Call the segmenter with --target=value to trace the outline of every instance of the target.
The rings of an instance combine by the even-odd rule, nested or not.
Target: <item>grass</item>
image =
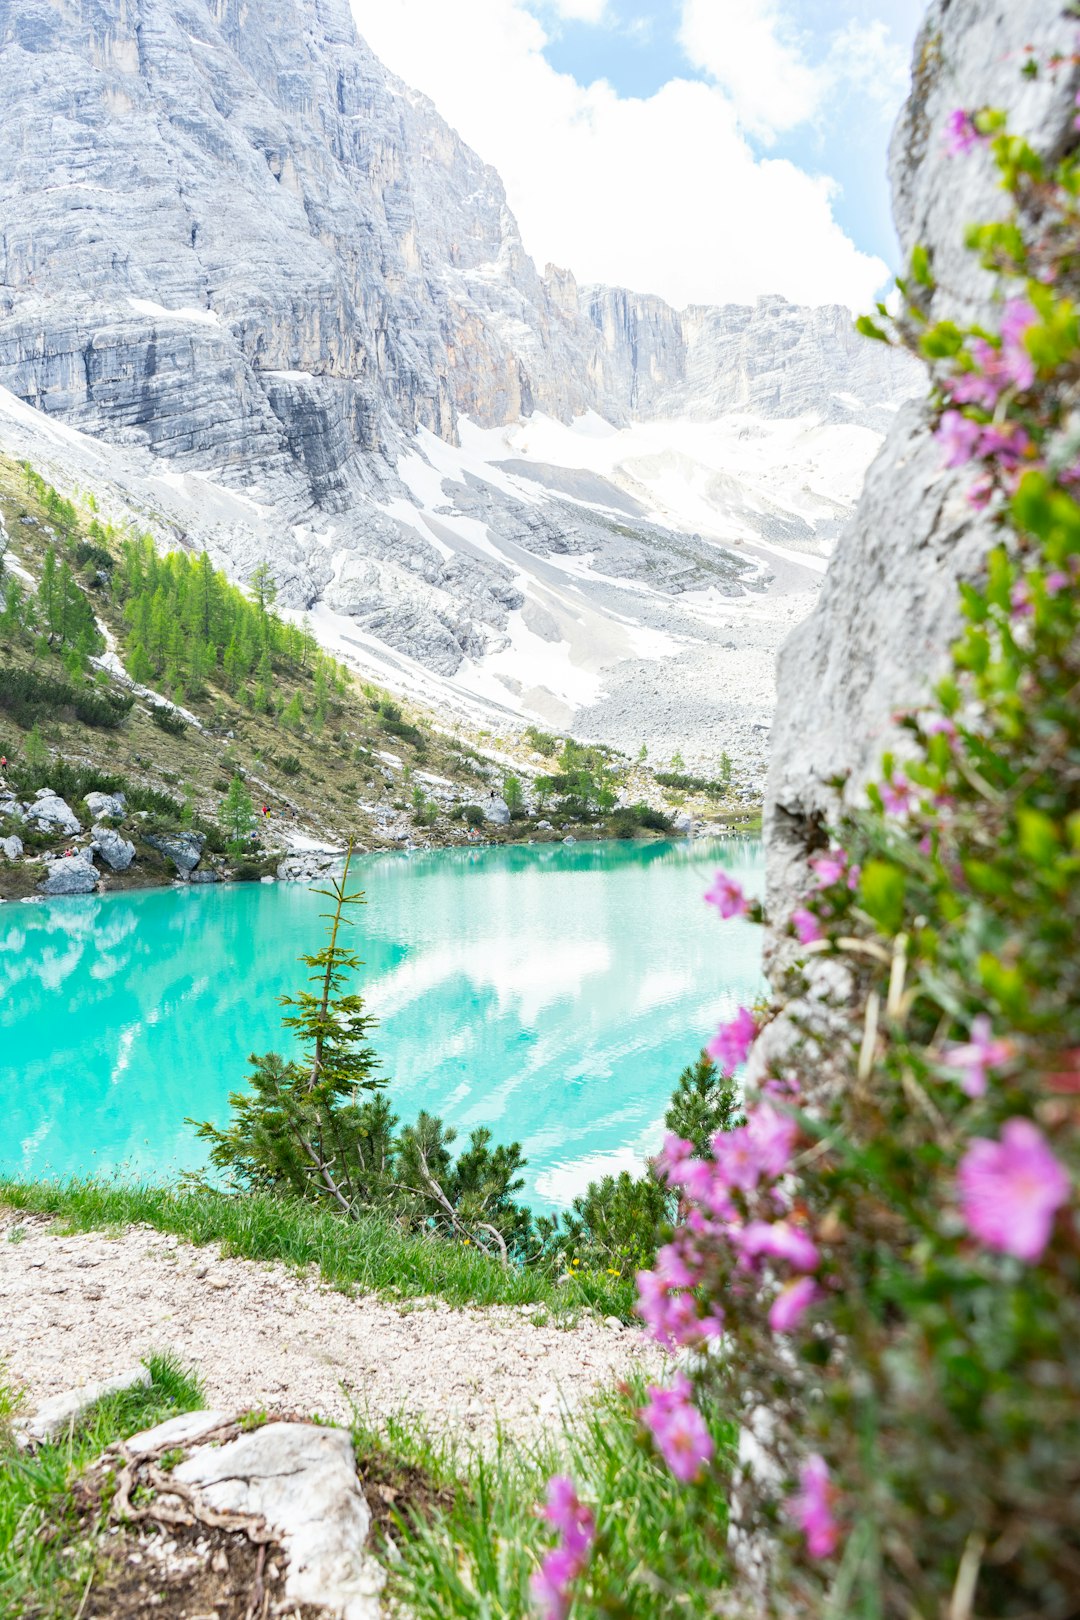
[[[598,1522],[596,1553],[573,1606],[574,1620],[670,1620],[670,1616],[715,1616],[726,1579],[727,1515],[723,1479],[735,1445],[735,1429],[717,1422],[714,1429],[720,1461],[699,1485],[680,1485],[643,1435],[635,1415],[646,1393],[640,1381],[607,1393],[555,1429],[555,1437],[529,1448],[502,1436],[494,1454],[459,1457],[411,1421],[399,1420],[378,1431],[356,1423],[354,1437],[360,1471],[389,1462],[431,1481],[422,1511],[403,1516],[390,1569],[391,1595],[414,1620],[524,1620],[536,1614],[529,1597],[529,1580],[552,1541],[538,1510],[552,1474],[567,1471]]]
[[[472,1248],[442,1239],[408,1234],[374,1214],[356,1222],[297,1201],[255,1193],[232,1196],[205,1189],[177,1189],[101,1181],[23,1182],[0,1179],[0,1203],[28,1212],[59,1217],[74,1231],[144,1225],[179,1235],[197,1244],[221,1243],[226,1252],[247,1259],[316,1267],[326,1282],[345,1291],[371,1292],[403,1298],[438,1297],[453,1305],[502,1306],[539,1305],[555,1318],[571,1318],[585,1309],[629,1321],[636,1298],[632,1281],[586,1272],[562,1283],[538,1269],[506,1268]]]
[[[178,1413],[204,1406],[200,1382],[173,1357],[154,1355],[147,1360],[151,1383],[102,1398],[61,1439],[41,1446],[31,1455],[21,1455],[14,1447],[9,1423],[19,1399],[0,1371],[0,1620],[67,1620],[78,1611],[80,1598],[95,1569],[92,1538],[85,1533],[71,1489],[76,1477],[112,1443],[153,1426]]]

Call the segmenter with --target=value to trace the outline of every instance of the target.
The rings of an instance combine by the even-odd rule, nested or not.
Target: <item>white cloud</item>
[[[351,0],[360,31],[393,72],[429,95],[449,122],[502,176],[527,247],[541,265],[549,261],[571,268],[581,281],[602,281],[660,294],[679,307],[691,302],[744,302],[771,291],[803,303],[838,302],[864,309],[886,277],[884,263],[858,250],[832,217],[833,181],[806,173],[787,160],[759,159],[743,136],[734,102],[718,85],[674,79],[648,99],[621,98],[602,80],[586,88],[553,69],[543,55],[545,29],[521,0],[469,0],[470,28],[462,29],[460,9],[441,0]]]
[[[592,24],[598,24],[604,19],[607,8],[607,0],[548,0],[552,7],[561,18],[570,21],[580,21]]]
[[[826,74],[807,65],[789,20],[772,0],[683,0],[679,40],[690,61],[730,93],[742,124],[757,135],[767,140],[814,117],[828,85]]]
[[[865,23],[853,18],[832,40],[827,67],[836,80],[848,83],[892,113],[899,104],[907,88],[909,73],[909,54],[892,36],[885,22],[879,18]]]

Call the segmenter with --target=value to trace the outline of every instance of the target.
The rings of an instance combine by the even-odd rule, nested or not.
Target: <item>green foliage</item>
[[[492,1455],[476,1451],[461,1461],[417,1426],[397,1421],[384,1433],[361,1427],[355,1433],[361,1473],[366,1459],[393,1457],[445,1487],[431,1510],[403,1525],[395,1556],[388,1560],[391,1599],[416,1620],[528,1620],[536,1613],[528,1585],[550,1541],[536,1510],[551,1475],[571,1470],[582,1494],[596,1513],[597,1533],[595,1565],[606,1577],[595,1586],[587,1576],[572,1611],[583,1620],[670,1620],[675,1613],[691,1620],[709,1620],[720,1612],[728,1577],[727,1512],[711,1481],[690,1489],[679,1485],[652,1447],[642,1444],[635,1414],[647,1395],[643,1378],[636,1376],[618,1390],[603,1394],[527,1449],[501,1436]],[[719,1454],[731,1458],[736,1431],[712,1411],[709,1416]]]
[[[702,1051],[697,1060],[681,1072],[665,1116],[665,1129],[682,1139],[690,1141],[697,1155],[708,1154],[713,1137],[719,1132],[728,1132],[744,1124],[739,1086],[733,1077],[724,1076],[706,1052]]]
[[[719,774],[712,778],[691,774],[681,770],[669,770],[655,773],[655,780],[661,785],[683,792],[699,792],[715,798],[725,798],[731,791],[733,767],[730,757],[725,752],[721,757]]]
[[[478,804],[465,805],[463,813],[466,823],[472,828],[479,828],[485,824],[485,816],[482,808]]]
[[[502,795],[512,818],[520,817],[524,812],[524,795],[520,779],[511,772],[504,776],[502,788]]]
[[[0,1423],[0,1614],[7,1620],[66,1620],[79,1612],[92,1569],[94,1554],[84,1518],[85,1506],[77,1503],[71,1489],[80,1474],[109,1446],[180,1413],[201,1408],[204,1404],[200,1381],[171,1355],[152,1355],[146,1360],[151,1382],[98,1400],[61,1439],[39,1446],[30,1457],[17,1452]],[[0,1408],[10,1407],[10,1388],[0,1379]]]
[[[117,729],[130,711],[134,700],[130,694],[114,692],[82,682],[61,681],[32,667],[8,666],[0,670],[0,708],[11,714],[20,725],[33,726],[39,717],[58,717],[69,711],[86,724],[107,729]]]
[[[228,840],[231,851],[235,854],[240,853],[255,827],[254,804],[244,785],[243,780],[237,775],[232,778],[219,813],[219,819]]]
[[[187,729],[187,723],[179,713],[165,704],[154,703],[150,705],[150,716],[154,724],[161,730],[170,735],[178,737],[183,735]]]
[[[534,726],[530,726],[525,729],[524,736],[534,750],[546,758],[554,758],[559,748],[559,739],[553,735],[538,729]]]
[[[611,817],[611,824],[617,836],[624,839],[632,838],[638,830],[648,830],[668,834],[673,830],[673,820],[669,815],[643,803],[633,806],[624,806],[615,811]]]

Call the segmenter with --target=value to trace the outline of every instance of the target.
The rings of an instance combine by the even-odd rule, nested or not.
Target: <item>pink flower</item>
[[[656,1158],[657,1167],[663,1177],[670,1182],[675,1183],[683,1168],[694,1157],[694,1147],[691,1141],[677,1137],[674,1133],[666,1133],[662,1148]]]
[[[822,940],[825,936],[819,919],[806,907],[798,907],[792,913],[791,922],[797,937],[802,944],[807,945]]]
[[[1031,445],[1030,437],[1019,423],[1007,422],[999,425],[991,425],[984,428],[979,439],[978,452],[981,457],[994,457],[1006,467],[1014,467],[1021,458],[1025,457]]]
[[[594,1515],[578,1499],[573,1482],[567,1476],[555,1476],[549,1482],[544,1517],[560,1534],[561,1542],[547,1554],[531,1582],[532,1596],[544,1620],[564,1620],[569,1611],[572,1584],[585,1569],[596,1531]]]
[[[987,1070],[1005,1065],[1012,1055],[1013,1047],[1010,1041],[992,1038],[990,1019],[984,1014],[978,1014],[971,1024],[971,1040],[967,1043],[947,1045],[943,1050],[942,1061],[944,1066],[958,1073],[962,1090],[970,1097],[984,1096],[987,1085]]]
[[[734,1019],[720,1026],[716,1035],[706,1048],[707,1053],[718,1065],[726,1076],[733,1074],[736,1068],[745,1061],[757,1032],[752,1014],[745,1008],[740,1008]]]
[[[1009,382],[1022,390],[1030,389],[1035,379],[1035,368],[1033,360],[1024,340],[1028,330],[1038,323],[1039,316],[1027,299],[1020,298],[1007,301],[1001,323],[1002,348],[1000,354],[1000,365]]]
[[[952,157],[967,155],[984,139],[976,129],[972,116],[965,109],[957,108],[948,116],[943,129],[943,140],[947,156]]]
[[[1070,583],[1069,576],[1060,570],[1053,570],[1046,575],[1044,584],[1047,595],[1051,597],[1055,596],[1063,590],[1067,589]]]
[[[942,735],[954,742],[958,734],[956,725],[951,719],[943,715],[929,715],[923,728],[927,736]]]
[[[769,1324],[774,1333],[788,1333],[796,1328],[807,1310],[820,1296],[820,1290],[812,1277],[804,1276],[787,1284],[775,1298],[769,1312]]]
[[[838,1545],[839,1533],[832,1511],[832,1502],[835,1492],[831,1484],[828,1467],[820,1455],[812,1454],[804,1463],[800,1472],[799,1490],[786,1501],[787,1511],[804,1535],[811,1558],[830,1557]]]
[[[669,1387],[649,1386],[647,1405],[639,1410],[639,1418],[652,1434],[658,1448],[676,1478],[685,1483],[696,1480],[712,1458],[714,1445],[701,1414],[691,1399],[691,1385],[685,1375],[679,1373]]]
[[[891,778],[883,783],[880,788],[882,800],[886,810],[892,815],[901,816],[908,814],[913,806],[914,800],[912,786],[902,772],[896,772]]]
[[[971,485],[966,494],[966,501],[977,511],[985,510],[989,504],[994,492],[994,483],[992,477],[984,476]]]
[[[746,1130],[763,1173],[774,1179],[784,1174],[789,1167],[792,1150],[799,1131],[797,1122],[768,1103],[758,1103],[749,1110]]]
[[[816,1269],[821,1258],[813,1241],[797,1228],[784,1221],[769,1222],[754,1221],[731,1234],[732,1242],[746,1260],[763,1256],[786,1261],[799,1271],[810,1272]]]
[[[961,1213],[968,1229],[988,1247],[1032,1263],[1040,1258],[1050,1238],[1056,1212],[1066,1203],[1070,1193],[1069,1177],[1034,1124],[1020,1117],[1006,1121],[999,1141],[983,1138],[974,1139],[960,1163],[958,1173]]]
[[[1019,620],[1032,616],[1034,610],[1027,582],[1021,580],[1014,585],[1010,593],[1010,616],[1014,621]]]
[[[943,415],[934,436],[945,451],[945,467],[956,468],[964,465],[976,456],[982,434],[982,426],[957,410],[948,410]]]
[[[835,848],[826,853],[813,856],[809,863],[816,875],[818,888],[831,887],[845,879],[848,867],[848,854],[843,848]]]
[[[723,919],[746,916],[749,909],[749,902],[740,885],[725,872],[721,870],[716,872],[712,885],[704,897],[706,902],[715,906]]]

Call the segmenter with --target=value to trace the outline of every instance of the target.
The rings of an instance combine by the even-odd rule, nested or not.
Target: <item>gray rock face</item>
[[[191,832],[181,833],[156,833],[144,835],[144,841],[172,862],[181,876],[186,877],[198,866],[206,840],[204,834]]]
[[[22,840],[17,835],[0,838],[0,851],[6,860],[13,861],[21,858],[24,848]]]
[[[525,559],[583,553],[606,579],[645,583],[666,601],[692,589],[740,596],[755,570],[724,546],[663,529],[640,509],[627,522],[567,501],[518,499],[496,478],[479,491],[420,468],[454,517],[475,513],[482,528],[448,537],[405,478],[401,462],[423,458],[410,436],[423,429],[453,444],[463,416],[490,427],[541,411],[565,421],[591,407],[613,423],[654,414],[707,418],[735,409],[780,418],[813,409],[823,420],[880,427],[911,385],[904,362],[852,337],[847,310],[803,310],[769,298],[750,308],[673,310],[660,300],[618,289],[578,286],[566,271],[538,272],[525,251],[498,176],[457,138],[428,101],[389,75],[356,34],[347,0],[259,0],[256,20],[243,6],[199,0],[122,0],[73,8],[64,0],[0,0],[0,387],[137,459],[140,493],[171,534],[203,545],[238,578],[269,558],[287,607],[325,603],[385,646],[445,676],[510,646],[509,616],[527,606],[537,622],[556,575]],[[830,538],[849,508],[841,503],[808,521],[723,488],[716,497],[724,519],[788,542]],[[524,561],[542,584],[526,603],[518,584]],[[572,639],[573,612],[549,637]],[[626,654],[625,636],[614,631],[612,657]]]
[[[90,847],[112,871],[120,872],[127,871],[135,857],[135,847],[133,843],[125,839],[113,828],[96,824],[93,828],[93,840]]]
[[[25,818],[28,824],[43,832],[60,835],[74,835],[80,833],[81,827],[79,819],[64,800],[48,789],[39,790],[33,802],[25,806]]]
[[[100,792],[92,792],[84,797],[84,801],[95,821],[113,818],[122,819],[126,813],[126,799],[124,793],[111,794]]]
[[[39,892],[50,897],[72,896],[90,893],[97,889],[98,875],[90,860],[83,853],[75,856],[61,858],[51,863],[46,877],[38,886]]]
[[[842,801],[857,802],[884,749],[903,746],[891,715],[917,704],[943,670],[959,626],[958,581],[977,576],[996,533],[966,502],[967,476],[944,469],[927,407],[915,402],[904,407],[870,471],[855,520],[841,538],[814,613],[787,641],[781,654],[766,811],[770,901],[774,916],[783,917],[805,886],[806,860],[820,825],[839,805],[829,778],[849,774]],[[930,248],[940,289],[934,293],[932,316],[972,320],[991,317],[992,282],[962,245],[967,223],[1001,216],[1006,204],[984,152],[950,160],[942,150],[941,127],[954,107],[1006,107],[1013,127],[1050,154],[1071,138],[1078,68],[1027,80],[1019,71],[1029,49],[1042,59],[1073,36],[1060,7],[1037,0],[971,0],[965,6],[934,0],[915,48],[914,89],[894,132],[890,161],[895,213],[905,255],[920,241]]]

